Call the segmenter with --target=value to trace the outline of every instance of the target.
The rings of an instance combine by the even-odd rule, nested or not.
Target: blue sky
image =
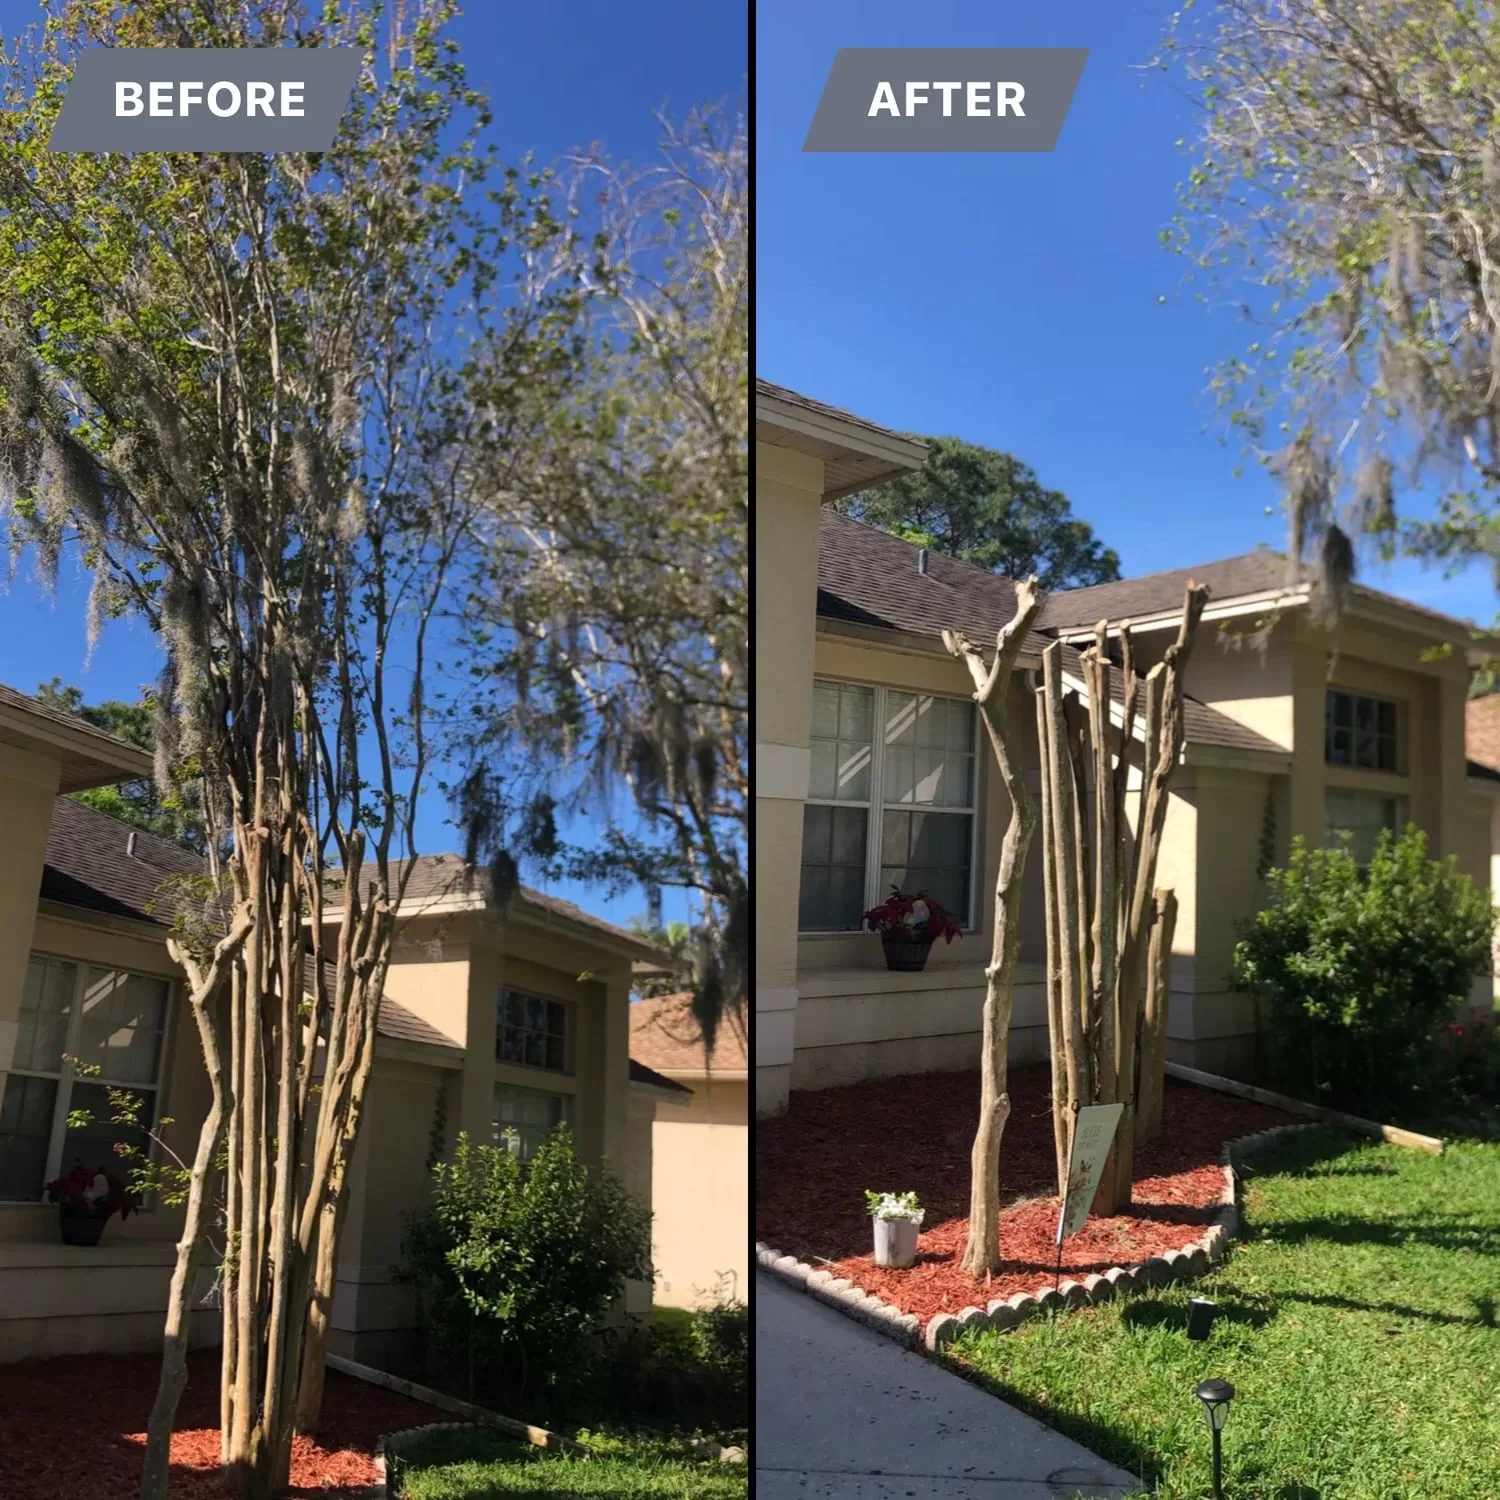
[[[647,0],[628,6],[588,0],[536,7],[501,5],[498,0],[473,0],[455,29],[473,82],[488,89],[494,108],[492,136],[506,160],[530,151],[545,162],[574,147],[601,142],[615,158],[643,163],[655,155],[659,134],[652,112],[663,108],[677,117],[696,104],[744,97],[749,56],[744,14],[740,7],[683,0]],[[87,701],[134,697],[156,675],[158,657],[149,633],[136,621],[109,624],[89,661],[84,628],[85,587],[67,565],[55,599],[44,598],[25,569],[0,597],[0,681],[27,692],[56,676],[82,687]],[[632,894],[609,901],[598,890],[557,884],[554,892],[618,921],[645,910],[644,898]],[[440,797],[432,794],[423,808],[420,845],[426,852],[460,847]],[[0,31],[8,41],[40,15],[34,0],[0,0]],[[666,916],[681,914],[669,898]]]
[[[1206,309],[1184,281],[1185,263],[1159,245],[1189,161],[1173,142],[1193,135],[1193,108],[1176,76],[1146,70],[1173,6],[1136,0],[1079,0],[1049,5],[937,0],[918,6],[887,0],[760,0],[756,13],[756,374],[902,430],[955,435],[1020,456],[1119,552],[1127,576],[1193,564],[1285,541],[1285,527],[1269,477],[1220,442],[1206,388],[1208,369],[1251,337],[1231,313]],[[1091,51],[1055,152],[1035,155],[803,154],[800,147],[839,46],[1083,46]],[[1362,581],[1431,607],[1490,623],[1498,603],[1489,573],[1477,567],[1455,579],[1408,561],[1363,566]]]

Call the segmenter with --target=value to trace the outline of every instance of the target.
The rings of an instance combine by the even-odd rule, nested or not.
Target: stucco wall
[[[824,465],[816,459],[757,441],[755,478],[756,556],[753,583],[756,614],[755,685],[756,718],[755,877],[755,1007],[754,1050],[757,1112],[772,1113],[785,1107],[797,1024],[796,931],[803,801],[807,793],[819,531]]]
[[[707,1075],[681,1079],[694,1091],[689,1108],[659,1107],[652,1138],[652,1193],[655,1216],[653,1236],[656,1300],[665,1305],[692,1308],[713,1300],[717,1288],[736,1300],[748,1299],[749,1194],[748,1082]]]

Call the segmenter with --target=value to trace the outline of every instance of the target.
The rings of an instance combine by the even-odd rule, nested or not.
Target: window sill
[[[817,998],[878,993],[919,993],[962,988],[984,987],[986,960],[975,957],[972,961],[937,964],[915,973],[889,970],[882,963],[851,967],[803,970],[797,974],[797,990],[801,998]],[[1016,976],[1016,984],[1043,983],[1044,965],[1020,963]]]

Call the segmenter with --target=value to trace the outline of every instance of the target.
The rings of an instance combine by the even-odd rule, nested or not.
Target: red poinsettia
[[[118,1211],[123,1219],[139,1207],[135,1198],[117,1178],[102,1168],[90,1169],[80,1164],[68,1173],[45,1185],[48,1201],[65,1205],[75,1212],[95,1214],[105,1218]]]
[[[911,897],[896,887],[892,887],[892,895],[883,902],[864,914],[863,921],[870,931],[903,941],[932,942],[941,937],[947,942],[962,934],[958,921],[922,891]]]

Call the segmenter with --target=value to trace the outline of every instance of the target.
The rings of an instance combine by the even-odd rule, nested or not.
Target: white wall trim
[[[798,801],[806,801],[810,774],[810,748],[757,741],[755,747],[755,794],[757,798]]]

